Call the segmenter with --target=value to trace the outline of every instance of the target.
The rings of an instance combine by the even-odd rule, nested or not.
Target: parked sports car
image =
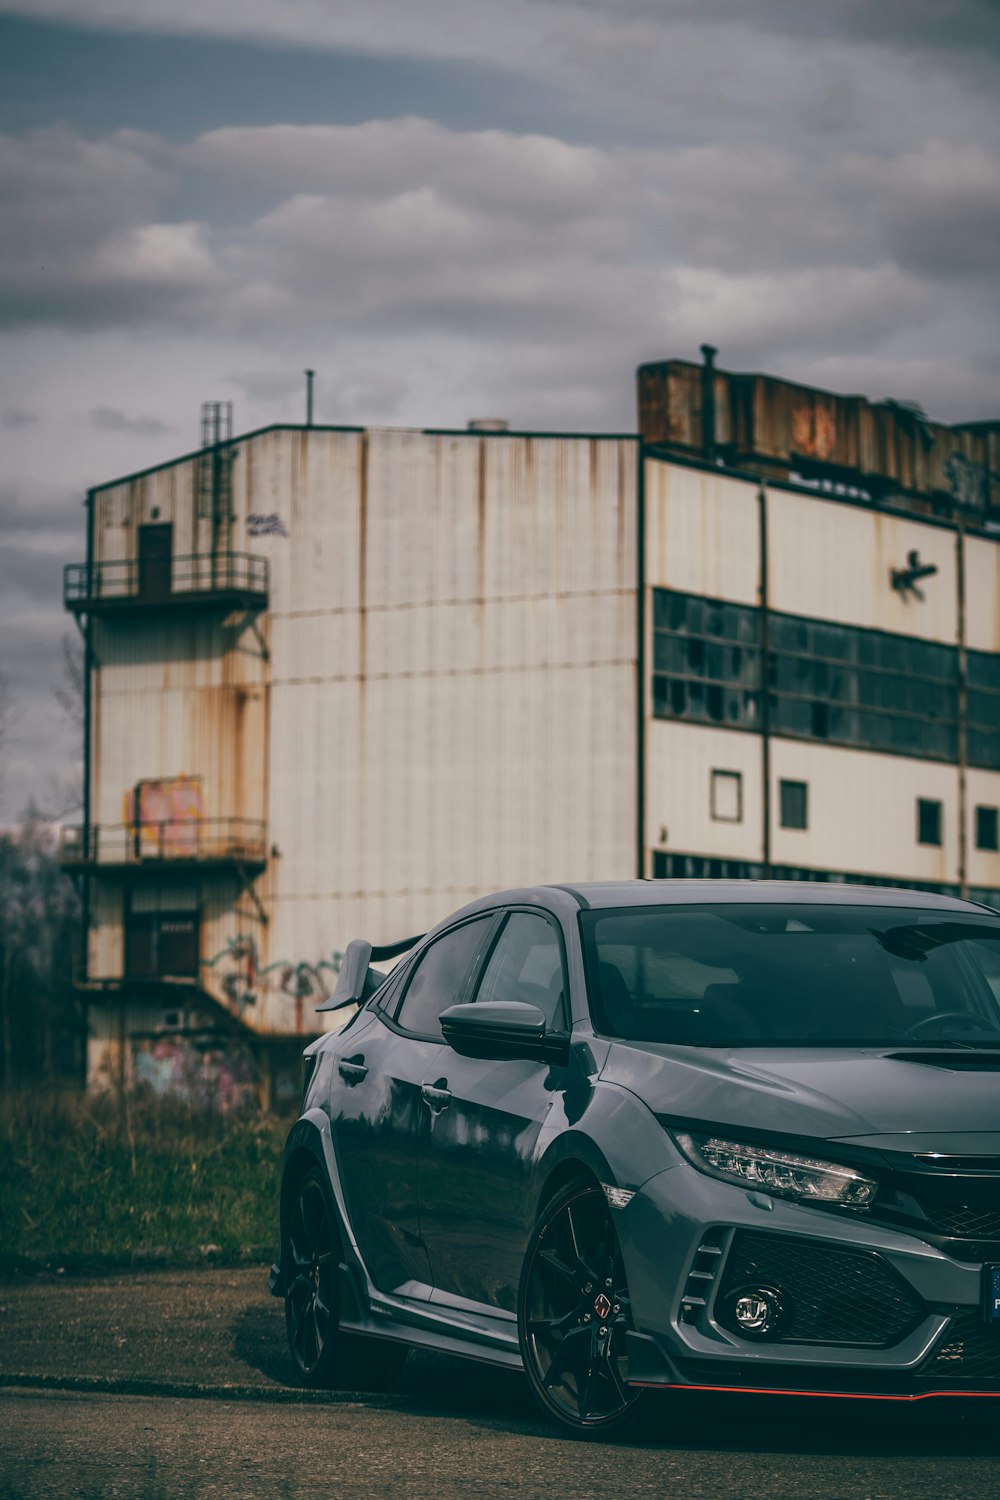
[[[814,884],[640,881],[507,891],[469,904],[423,937],[374,954],[368,943],[350,944],[330,1007],[359,1005],[348,1024],[307,1047],[304,1108],[287,1141],[281,1190],[280,1249],[271,1289],[284,1297],[290,1350],[303,1381],[363,1383],[389,1372],[415,1344],[521,1369],[544,1412],[573,1431],[619,1427],[658,1389],[685,1386],[909,1399],[946,1394],[1000,1395],[1000,915],[973,903],[913,891]],[[405,953],[388,978],[369,964]]]

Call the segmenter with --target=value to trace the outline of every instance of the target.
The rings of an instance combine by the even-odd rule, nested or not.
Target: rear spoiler
[[[318,1013],[332,1011],[351,1005],[360,1005],[372,996],[388,978],[387,974],[370,967],[372,960],[385,961],[398,957],[416,945],[425,935],[421,934],[396,943],[376,948],[362,938],[350,941],[343,956],[334,993],[315,1009]]]

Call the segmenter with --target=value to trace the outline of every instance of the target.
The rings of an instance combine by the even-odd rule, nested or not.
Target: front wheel
[[[523,1268],[518,1301],[519,1336],[524,1367],[532,1393],[547,1415],[577,1433],[619,1430],[633,1421],[644,1393],[626,1385],[626,1333],[632,1326],[628,1289],[619,1242],[603,1190],[596,1182],[582,1179],[568,1186],[544,1206],[531,1236]]]
[[[405,1345],[341,1333],[339,1325],[339,1280],[341,1253],[339,1233],[318,1168],[306,1171],[297,1188],[288,1223],[285,1317],[289,1348],[301,1380],[313,1386],[341,1385],[356,1389],[380,1389],[393,1382],[401,1370],[407,1351]]]

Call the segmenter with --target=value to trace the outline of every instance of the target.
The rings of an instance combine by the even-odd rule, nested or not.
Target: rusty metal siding
[[[776,865],[868,875],[875,879],[959,883],[958,821],[959,784],[956,766],[772,737],[771,744],[771,860]],[[764,855],[760,735],[656,720],[650,725],[646,824],[648,849],[759,863]],[[737,822],[713,820],[711,809],[711,771],[738,772],[742,778],[742,818]],[[780,826],[780,784],[783,779],[807,783],[808,827],[801,830]],[[942,801],[944,842],[940,848],[917,843],[917,799]],[[972,772],[970,776],[970,820],[976,801],[1000,800],[1000,775]],[[973,885],[1000,885],[1000,855],[973,856],[968,877]]]
[[[268,869],[253,884],[266,924],[236,870],[200,879],[202,980],[209,993],[253,1030],[277,1035],[316,1030],[312,1005],[334,985],[339,952],[359,933],[383,941],[425,929],[459,903],[495,887],[527,881],[631,874],[634,855],[636,446],[631,440],[436,434],[390,430],[353,434],[316,429],[265,432],[234,444],[228,547],[269,560],[271,608],[259,622],[268,660],[245,621],[217,622],[197,615],[96,622],[98,668],[94,728],[94,822],[117,822],[137,780],[198,776],[206,813],[267,819]],[[98,560],[133,556],[137,527],[150,519],[175,522],[174,553],[209,549],[212,529],[196,517],[197,459],[96,493]],[[122,973],[120,898],[101,907],[100,964],[105,978]]]
[[[700,855],[759,863],[763,848],[762,818],[761,739],[758,735],[664,720],[654,720],[649,724],[647,759],[646,840],[648,850]],[[741,817],[739,821],[717,820],[712,817],[711,795],[713,770],[738,774],[741,779]]]
[[[330,506],[317,491],[290,526],[289,552],[301,525],[338,559],[338,582],[306,611],[301,596],[273,610],[271,836],[279,846],[271,953],[314,965],[362,930],[376,942],[424,929],[460,902],[502,885],[584,873],[631,873],[634,790],[634,650],[635,449],[630,441],[490,437],[379,430],[355,437],[354,494]],[[279,1002],[265,1000],[260,1012],[279,1025]],[[325,462],[310,452],[299,461],[313,475]],[[320,448],[327,435],[314,432],[307,444]]]
[[[920,411],[900,402],[871,403],[862,396],[836,394],[759,374],[737,374],[716,369],[713,380],[716,443],[731,464],[784,478],[803,465],[836,474],[868,489],[875,499],[902,494],[924,510],[941,500],[956,509],[981,515],[1000,508],[1000,471],[997,464],[1000,422],[947,425],[929,420]],[[691,455],[705,454],[707,436],[702,410],[703,368],[682,360],[642,366],[638,374],[640,431],[645,442]]]
[[[772,860],[778,864],[852,872],[883,878],[952,884],[959,882],[959,778],[956,766],[798,741],[774,739],[771,746],[774,823],[772,830]],[[808,783],[808,828],[803,830],[780,828],[779,783],[783,778]],[[917,800],[922,798],[943,803],[943,844],[939,847],[917,843]]]
[[[967,773],[968,833],[967,839],[968,879],[970,886],[1000,889],[1000,852],[976,848],[976,807],[1000,808],[1000,773],[970,768]]]
[[[773,610],[841,622],[875,630],[896,632],[954,644],[958,620],[955,532],[857,506],[774,489],[768,494],[770,606]],[[905,568],[910,551],[917,551],[921,562],[936,565],[938,574],[920,583],[923,600],[891,588],[889,570]]]
[[[966,594],[966,641],[971,650],[1000,652],[1000,538],[994,541],[968,536],[965,540]]]
[[[648,587],[659,587],[752,605],[759,599],[759,545],[758,486],[714,472],[687,468],[648,458],[645,467],[647,544],[646,549],[646,580]]]

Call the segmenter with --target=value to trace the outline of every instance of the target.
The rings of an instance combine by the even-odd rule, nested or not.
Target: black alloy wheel
[[[340,1332],[339,1284],[341,1252],[339,1231],[319,1168],[310,1168],[299,1182],[289,1218],[287,1233],[285,1315],[289,1348],[299,1374],[305,1383],[316,1386],[336,1384],[359,1390],[381,1390],[395,1381],[408,1353],[404,1344]]]
[[[522,1274],[518,1303],[521,1352],[531,1391],[546,1413],[577,1433],[618,1430],[632,1421],[645,1392],[627,1386],[626,1333],[632,1326],[629,1296],[619,1242],[602,1187],[590,1180],[579,1180],[569,1185],[544,1206],[530,1240]]]
[[[307,1383],[321,1385],[331,1379],[339,1316],[338,1290],[339,1238],[334,1229],[326,1196],[317,1171],[309,1170],[299,1184],[289,1219],[288,1238],[288,1269],[285,1305],[286,1328],[290,1351],[300,1375]]]

